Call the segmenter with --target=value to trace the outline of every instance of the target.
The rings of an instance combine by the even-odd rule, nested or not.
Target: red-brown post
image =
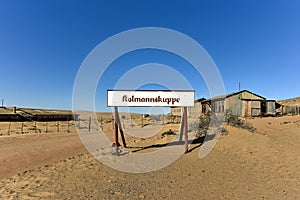
[[[185,137],[185,153],[188,153],[188,131],[187,128],[188,130],[187,122],[188,124],[187,119],[187,107],[184,107],[183,118],[184,133]]]
[[[126,143],[123,131],[121,124],[121,122],[119,116],[118,109],[119,108],[115,107],[115,113],[116,111],[115,118],[117,122],[119,130],[120,128],[120,133],[122,141],[124,147],[126,148]]]
[[[183,110],[181,118],[181,122],[180,125],[181,123],[180,130],[180,136],[179,141],[182,141],[184,129],[184,112]]]
[[[117,107],[114,107],[114,123],[115,137],[115,147],[116,155],[117,155],[119,154],[118,149],[118,143],[119,145],[118,138],[118,129],[117,116],[118,112],[117,111]]]

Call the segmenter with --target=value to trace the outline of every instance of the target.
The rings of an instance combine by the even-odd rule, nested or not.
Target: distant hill
[[[294,97],[296,98],[292,98],[284,100],[278,100],[277,102],[283,105],[293,106],[296,105],[300,106],[300,97]]]

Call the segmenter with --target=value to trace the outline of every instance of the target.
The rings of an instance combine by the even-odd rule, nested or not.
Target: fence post
[[[59,121],[57,121],[57,132],[59,132]]]
[[[23,135],[23,127],[24,125],[22,121],[21,126],[21,132]]]
[[[48,122],[46,122],[46,133],[48,133]]]
[[[101,115],[100,120],[100,126],[101,130],[103,130],[102,117]]]
[[[8,134],[10,135],[11,122],[9,122]]]
[[[143,129],[143,122],[144,124],[143,119],[143,113],[141,116],[141,126]]]
[[[89,133],[91,130],[91,117],[89,117]]]

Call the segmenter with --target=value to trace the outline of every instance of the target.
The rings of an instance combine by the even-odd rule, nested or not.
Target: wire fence
[[[42,133],[66,132],[74,132],[76,128],[75,127],[75,122],[73,121],[59,121],[43,122],[33,121],[29,121],[27,122],[0,122],[0,136],[8,135],[21,134]]]
[[[78,130],[86,132],[97,131],[102,130],[104,124],[108,122],[107,121],[100,119],[101,120],[92,121],[91,116],[89,119],[85,120],[81,119],[74,121],[75,120],[69,121],[48,121],[44,122],[38,121],[14,122],[0,122],[0,136],[19,134],[45,133],[52,133],[75,132]],[[110,121],[109,124],[111,123]]]

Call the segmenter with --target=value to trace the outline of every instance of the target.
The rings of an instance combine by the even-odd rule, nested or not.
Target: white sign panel
[[[168,90],[107,90],[107,105],[110,106],[138,107],[193,107],[195,99],[195,92],[192,90],[176,90],[172,91]]]

